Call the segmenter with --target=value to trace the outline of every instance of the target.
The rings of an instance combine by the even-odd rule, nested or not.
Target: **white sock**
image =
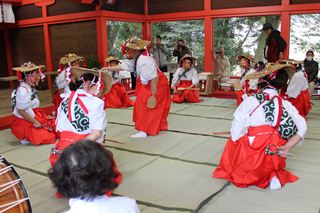
[[[278,178],[276,177],[278,176],[273,176],[271,180],[270,181],[269,186],[271,190],[276,190],[281,188],[281,184]]]
[[[31,144],[30,143],[28,140],[24,139],[19,142],[23,145]]]
[[[138,131],[140,132],[135,133],[137,134],[131,135],[131,138],[146,138],[147,136],[148,135],[144,132],[142,131]]]

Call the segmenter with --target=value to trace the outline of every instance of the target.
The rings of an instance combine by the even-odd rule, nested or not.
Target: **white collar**
[[[271,95],[278,95],[278,93],[276,89],[266,88],[266,90],[265,88],[263,92],[268,94]]]
[[[31,90],[31,85],[30,85],[23,81],[24,82],[20,82],[20,86],[26,87],[27,88]]]

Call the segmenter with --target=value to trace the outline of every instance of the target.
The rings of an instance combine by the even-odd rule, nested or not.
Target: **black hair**
[[[118,184],[114,181],[120,174],[114,171],[114,166],[112,153],[101,146],[101,144],[88,140],[82,140],[71,145],[63,151],[55,165],[55,166],[48,171],[49,177],[53,184],[62,195],[67,198],[77,198],[91,200],[98,196],[103,195],[108,191],[114,190]]]
[[[75,80],[75,82],[70,82],[70,90],[74,91],[80,88],[80,86],[85,82],[90,81],[92,82],[93,80],[93,83],[97,83],[98,81],[98,77],[91,73],[86,73],[82,75],[80,79]]]
[[[265,88],[269,85],[270,85],[279,90],[286,87],[289,78],[288,74],[285,70],[281,69],[277,71],[276,77],[272,80],[270,77],[270,75],[266,76],[262,79],[262,82],[258,84],[258,86],[260,89],[264,89]]]
[[[33,70],[31,71],[25,72],[21,72],[22,80],[25,81],[26,80],[26,76],[33,73],[34,72],[38,70]]]
[[[182,42],[184,43],[186,42],[182,39],[178,39],[177,43],[178,42]]]
[[[156,39],[160,39],[161,40],[162,39],[161,36],[157,35],[156,38]]]
[[[308,50],[310,51],[307,51],[306,55],[308,55],[308,53],[311,53],[314,57],[314,52],[312,50]]]

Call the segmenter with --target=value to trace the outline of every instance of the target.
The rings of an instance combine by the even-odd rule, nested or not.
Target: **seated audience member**
[[[139,213],[139,210],[135,200],[127,197],[111,197],[104,194],[108,191],[113,191],[118,185],[114,180],[118,177],[113,168],[113,160],[112,153],[104,148],[99,144],[89,140],[83,140],[71,145],[63,151],[59,159],[54,166],[48,171],[49,177],[59,193],[65,197],[70,199],[69,202],[70,209],[64,213],[100,213],[104,212],[121,213]]]

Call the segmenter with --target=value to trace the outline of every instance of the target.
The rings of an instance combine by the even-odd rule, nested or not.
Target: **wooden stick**
[[[230,131],[226,132],[213,132],[214,135],[229,135],[230,133]]]
[[[177,89],[178,91],[191,90],[197,90],[197,91],[201,89],[197,88],[188,88],[178,87]]]

